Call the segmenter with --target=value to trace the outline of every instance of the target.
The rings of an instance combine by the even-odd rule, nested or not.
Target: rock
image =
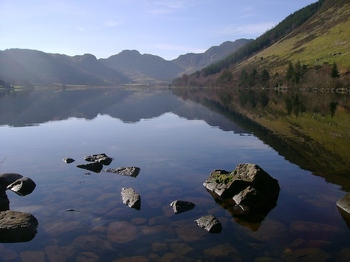
[[[173,210],[176,215],[177,214],[184,212],[185,212],[194,208],[195,206],[196,205],[191,202],[187,201],[175,200],[169,205],[173,207]]]
[[[21,196],[24,196],[29,194],[32,193],[36,186],[35,182],[31,179],[28,177],[23,177],[19,179],[18,179],[14,182],[9,185],[8,185],[6,189],[8,189],[16,193]]]
[[[232,214],[235,215],[240,215],[256,211],[269,210],[276,205],[277,200],[280,188],[277,180],[273,178],[257,165],[247,163],[249,164],[238,164],[234,170],[230,172],[223,170],[214,170],[203,184],[209,192],[213,193],[223,200],[230,199],[234,201],[231,205],[229,202],[225,204],[228,207],[236,206],[236,208],[231,208]]]
[[[114,173],[116,173],[120,175],[134,177],[134,178],[137,177],[140,171],[140,169],[141,168],[132,166],[130,167],[119,167],[114,169],[110,168],[106,169],[105,172]]]
[[[23,176],[17,173],[3,173],[1,174],[0,175],[0,186],[6,189],[8,185],[12,184],[14,182],[19,179],[23,177]]]
[[[292,252],[286,254],[282,256],[282,261],[320,261],[318,262],[325,261],[331,261],[331,255],[319,249],[315,248],[306,248],[304,249],[299,249]]]
[[[134,208],[138,210],[140,210],[141,204],[141,199],[139,194],[137,194],[133,188],[127,188],[123,187],[122,190],[121,194],[123,203],[127,205],[132,208]]]
[[[63,161],[68,164],[69,164],[75,161],[74,159],[70,158],[64,158]]]
[[[203,216],[195,221],[200,227],[205,229],[206,230],[211,233],[220,233],[222,229],[222,226],[218,219],[216,218],[212,215],[206,215],[208,216]]]
[[[347,194],[342,198],[337,201],[336,204],[338,207],[339,208],[346,212],[346,213],[350,214],[350,193]]]
[[[103,167],[103,164],[102,164],[98,162],[92,162],[94,163],[82,164],[76,166],[79,168],[85,169],[96,173],[102,172],[101,171]]]
[[[24,242],[32,240],[35,236],[37,232],[38,221],[34,216],[28,213],[6,210],[8,211],[0,211],[0,242]]]
[[[104,165],[109,165],[113,160],[113,158],[109,157],[104,153],[100,154],[97,154],[86,156],[84,159],[89,162],[98,162]]]

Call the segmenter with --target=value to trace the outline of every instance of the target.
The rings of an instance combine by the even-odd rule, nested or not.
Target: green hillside
[[[350,1],[338,0],[339,1],[327,0],[323,5],[318,12],[302,25],[291,33],[276,43],[253,56],[244,62],[241,66],[245,66],[249,64],[252,66],[268,68],[272,71],[277,72],[285,71],[289,62],[295,63],[298,61],[309,66],[317,65],[321,65],[325,63],[332,64],[334,61],[339,67],[341,72],[344,73],[349,70],[350,66]]]
[[[347,85],[349,81],[350,63],[350,0],[320,0],[288,16],[276,26],[223,60],[213,64],[191,75],[185,75],[174,81],[174,85],[183,86],[224,86],[228,87],[241,86],[242,72],[247,74],[246,78],[250,78],[246,87],[290,85],[290,81],[286,81],[286,71],[290,64],[300,67],[304,70],[302,77],[306,76],[304,80],[304,85],[308,85],[315,80],[322,82],[333,82],[325,77],[331,75],[331,68],[334,63],[341,76],[337,87]],[[294,84],[302,85],[299,78]],[[261,79],[263,74],[267,75],[263,82]]]

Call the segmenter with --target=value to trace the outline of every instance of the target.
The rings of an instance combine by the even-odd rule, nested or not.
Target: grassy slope
[[[290,60],[293,64],[299,60],[302,63],[311,66],[318,64],[322,64],[326,62],[331,63],[336,62],[342,71],[349,70],[350,66],[350,2],[335,4],[329,8],[330,2],[326,1],[323,8],[312,17],[303,25],[276,43],[242,63],[239,68],[247,65],[254,66],[258,68],[267,68],[271,72],[281,72],[285,70]]]

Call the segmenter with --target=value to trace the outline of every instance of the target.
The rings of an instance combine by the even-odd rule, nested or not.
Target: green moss
[[[233,179],[233,177],[229,174],[220,174],[215,177],[215,182],[218,183],[222,183],[226,184],[230,183]]]

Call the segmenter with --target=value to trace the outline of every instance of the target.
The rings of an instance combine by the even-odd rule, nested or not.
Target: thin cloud
[[[242,24],[235,24],[221,28],[214,32],[213,31],[213,36],[218,37],[228,36],[243,35],[260,35],[264,33],[275,26],[275,23],[269,22],[265,22],[263,23]]]

